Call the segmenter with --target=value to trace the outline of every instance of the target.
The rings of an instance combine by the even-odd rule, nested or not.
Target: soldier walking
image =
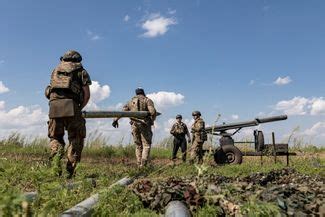
[[[185,162],[186,162],[186,158],[187,146],[186,136],[188,137],[188,141],[190,144],[191,140],[191,137],[187,127],[185,123],[182,122],[182,115],[177,115],[176,117],[176,121],[173,125],[170,131],[170,133],[174,136],[173,147],[172,160],[176,160],[177,153],[179,148],[181,148],[182,154],[182,161]]]
[[[134,118],[129,118],[131,119],[130,124],[131,126],[133,139],[136,146],[136,151],[137,165],[140,167],[146,166],[149,158],[152,141],[152,137],[153,135],[152,130],[152,126],[154,123],[157,114],[154,105],[153,101],[146,96],[144,90],[141,88],[137,88],[135,91],[136,94],[123,108],[124,111],[147,111],[151,114],[143,120],[138,119]],[[115,118],[112,124],[113,128],[118,128],[118,122],[119,118]]]
[[[197,160],[198,163],[201,164],[203,163],[203,145],[206,140],[207,142],[207,134],[205,130],[205,123],[203,119],[202,120],[200,111],[194,111],[192,114],[193,118],[195,122],[193,124],[191,129],[192,137],[191,155],[191,159],[190,162],[193,163]]]
[[[50,159],[51,161],[58,153],[60,159],[63,157],[65,144],[64,139],[65,130],[67,130],[69,143],[67,150],[67,157],[68,159],[66,167],[68,174],[68,178],[72,178],[74,174],[77,163],[80,162],[82,150],[84,145],[84,139],[86,135],[85,119],[82,116],[81,110],[87,105],[90,97],[90,92],[89,85],[91,85],[91,80],[88,73],[83,67],[81,63],[82,59],[81,55],[77,51],[69,50],[60,59],[60,63],[52,72],[50,84],[46,89],[45,94],[49,101],[49,111],[48,134],[50,141],[51,154]],[[60,166],[58,173],[62,175],[62,170]]]

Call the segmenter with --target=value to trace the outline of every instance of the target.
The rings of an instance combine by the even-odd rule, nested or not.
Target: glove
[[[112,124],[112,125],[114,128],[118,128],[119,127],[118,120],[114,120]]]

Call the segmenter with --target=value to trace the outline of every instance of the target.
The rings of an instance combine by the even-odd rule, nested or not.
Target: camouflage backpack
[[[134,97],[133,97],[131,101],[131,106],[130,106],[131,111],[148,111],[148,105],[147,101],[148,99],[144,96],[136,96]]]
[[[77,76],[79,72],[81,72],[83,68],[81,63],[63,62],[61,62],[61,63],[52,73],[50,86],[52,91],[53,90],[58,89],[62,89],[71,90],[71,91],[79,96],[82,92],[82,88],[79,81],[77,80]]]

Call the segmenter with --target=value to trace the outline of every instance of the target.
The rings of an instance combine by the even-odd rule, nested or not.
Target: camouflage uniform
[[[198,159],[198,163],[202,163],[203,159],[203,145],[204,143],[207,139],[207,135],[205,131],[205,123],[201,117],[197,118],[191,128],[192,137],[191,156],[191,160],[192,164],[196,159]]]
[[[49,99],[50,110],[49,115],[50,119],[48,123],[48,136],[50,140],[51,155],[50,159],[52,159],[55,155],[59,153],[61,159],[63,155],[65,143],[64,140],[64,131],[67,130],[68,134],[69,145],[67,149],[67,155],[68,159],[67,166],[67,170],[72,177],[77,163],[80,162],[81,154],[84,144],[84,139],[86,135],[85,119],[82,117],[81,108],[83,97],[83,86],[91,85],[91,80],[86,70],[85,70],[80,62],[70,62],[62,61],[53,71],[51,77],[51,83],[47,90],[46,94]]]
[[[156,112],[153,101],[144,95],[137,95],[130,100],[123,108],[124,111],[149,111],[150,116],[143,120],[132,118],[130,122],[131,126],[133,139],[136,146],[136,152],[137,164],[140,166],[145,166],[148,160],[150,152],[152,141],[152,136],[153,136],[151,128],[153,124],[156,117]]]
[[[173,144],[174,142],[173,150],[172,159],[175,160],[179,148],[181,148],[182,154],[182,159],[184,163],[186,160],[187,143],[186,138],[185,136],[189,134],[188,129],[185,123],[181,122],[181,123],[176,122],[172,127],[170,132],[174,137],[174,139]]]

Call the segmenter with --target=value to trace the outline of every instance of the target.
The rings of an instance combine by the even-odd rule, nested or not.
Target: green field
[[[194,186],[196,194],[201,200],[195,205],[188,205],[194,216],[203,216],[232,215],[232,212],[242,214],[246,216],[258,216],[280,215],[281,211],[281,200],[261,200],[264,194],[273,186],[279,186],[285,182],[284,177],[295,177],[297,184],[292,180],[296,192],[304,193],[305,184],[316,182],[322,184],[309,203],[315,203],[318,194],[324,194],[324,180],[325,176],[324,169],[325,161],[324,148],[309,147],[297,147],[293,148],[299,155],[290,158],[290,166],[293,172],[287,171],[284,159],[278,157],[278,163],[274,165],[272,157],[264,157],[262,166],[259,157],[245,157],[242,165],[234,165],[216,166],[211,155],[206,155],[202,166],[177,163],[173,165],[169,160],[171,153],[170,149],[154,147],[151,154],[151,166],[140,171],[136,166],[133,146],[105,146],[105,144],[97,145],[88,145],[84,150],[81,163],[77,166],[77,176],[72,180],[68,180],[63,177],[57,177],[48,162],[49,152],[46,139],[38,139],[28,142],[18,135],[12,135],[7,139],[0,141],[0,216],[27,215],[45,215],[56,216],[66,210],[92,195],[100,192],[100,201],[94,209],[94,216],[154,216],[164,213],[164,208],[160,205],[154,206],[150,198],[145,198],[135,191],[141,183],[149,184],[153,186],[166,186],[160,192],[168,192],[170,183],[177,183],[183,188]],[[139,173],[144,174],[134,184],[126,188],[121,187],[107,188],[113,183],[126,176],[132,177]],[[271,180],[265,187],[252,182],[263,179],[263,174],[273,174],[273,170],[283,172],[275,172],[275,180]],[[38,194],[35,200],[29,202],[23,193],[36,191]],[[217,192],[209,190],[212,183],[219,189]],[[67,184],[72,183],[77,183],[74,188],[68,188]],[[281,179],[281,183],[276,183],[276,178]],[[318,210],[323,207],[311,208]],[[232,204],[234,211],[228,205]],[[249,189],[245,183],[251,185]],[[176,193],[183,193],[179,189]],[[169,195],[176,195],[174,191]],[[179,197],[184,199],[184,194]],[[64,167],[64,159],[61,163]]]

